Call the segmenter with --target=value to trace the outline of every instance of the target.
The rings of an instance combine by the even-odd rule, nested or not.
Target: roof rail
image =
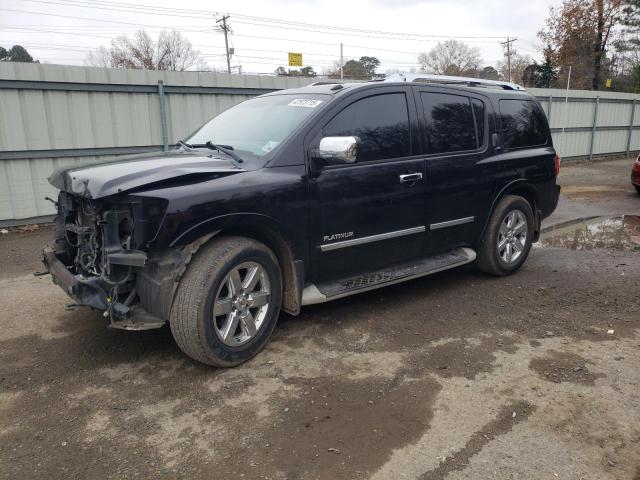
[[[310,86],[331,85],[337,84],[341,84],[344,82],[336,81],[318,81],[307,85]]]
[[[389,76],[385,78],[384,82],[423,82],[428,83],[457,84],[471,86],[488,86],[501,88],[507,90],[526,91],[524,87],[514,83],[502,81],[465,77],[450,76],[429,74],[411,74],[398,73]]]

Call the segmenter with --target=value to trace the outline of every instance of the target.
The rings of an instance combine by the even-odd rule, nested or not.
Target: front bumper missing
[[[66,267],[56,256],[52,248],[47,247],[43,251],[43,262],[47,270],[51,275],[54,283],[59,286],[80,306],[87,306],[104,311],[109,309],[108,294],[99,283],[99,277],[86,278],[81,275],[73,275]]]
[[[108,293],[101,285],[99,277],[93,277],[87,278],[81,275],[73,275],[57,257],[52,249],[48,247],[43,250],[43,262],[47,270],[51,275],[54,283],[62,288],[69,297],[73,299],[77,306],[87,306],[104,312],[111,320],[110,327],[128,330],[144,330],[162,327],[166,322],[149,314],[139,306],[130,307],[121,303],[112,303]]]

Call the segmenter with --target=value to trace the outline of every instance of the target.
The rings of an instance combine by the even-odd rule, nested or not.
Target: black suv
[[[511,274],[523,264],[539,232],[541,220],[553,212],[560,191],[556,183],[559,165],[544,112],[534,97],[512,85],[477,81],[428,79],[420,82],[319,83],[303,88],[280,91],[247,100],[216,116],[170,152],[149,154],[56,171],[49,180],[59,191],[55,244],[44,252],[44,263],[54,279],[76,303],[101,311],[112,327],[134,330],[160,328],[168,322],[178,346],[190,357],[213,366],[234,366],[252,357],[266,344],[282,309],[295,316],[303,306],[323,302],[475,262],[482,271],[497,275]]]

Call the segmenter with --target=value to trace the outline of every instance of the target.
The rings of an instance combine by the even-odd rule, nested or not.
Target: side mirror
[[[321,139],[317,154],[318,158],[326,164],[341,164],[339,163],[350,164],[356,162],[357,148],[358,138],[351,136],[346,137],[325,137]]]

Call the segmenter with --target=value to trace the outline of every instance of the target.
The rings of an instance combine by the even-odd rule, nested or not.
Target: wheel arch
[[[300,312],[302,289],[304,282],[304,264],[291,240],[291,236],[281,224],[274,219],[262,214],[243,214],[229,215],[208,219],[183,232],[172,241],[170,246],[175,247],[196,242],[200,243],[199,247],[215,239],[225,236],[240,236],[253,239],[264,244],[276,255],[282,272],[283,292],[282,309],[295,316]]]
[[[499,202],[507,195],[517,195],[523,197],[530,205],[534,215],[534,231],[533,242],[537,241],[540,233],[540,214],[538,206],[539,204],[539,193],[534,183],[526,179],[518,179],[509,183],[502,188],[495,197],[492,203],[489,214],[487,216],[480,235],[480,242],[484,238],[486,231],[488,225]]]

